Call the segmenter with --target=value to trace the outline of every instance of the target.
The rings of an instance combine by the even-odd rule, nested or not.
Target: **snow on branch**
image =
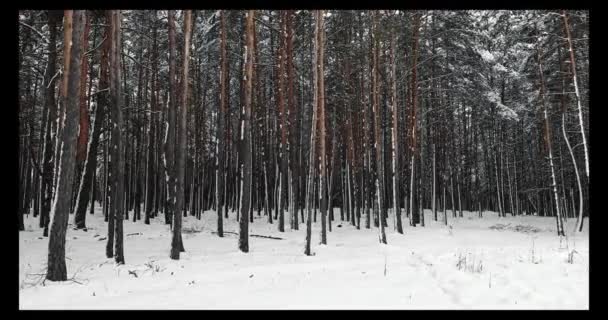
[[[21,21],[19,21],[20,24],[32,30],[38,34],[46,43],[48,43],[50,42],[46,36],[45,36],[39,31],[33,27]]]
[[[500,110],[499,109],[499,114],[503,117],[514,120],[518,120],[518,116],[516,111],[509,107],[505,105],[501,102],[500,96],[497,92],[493,91],[488,91],[485,95],[489,101],[497,106]]]

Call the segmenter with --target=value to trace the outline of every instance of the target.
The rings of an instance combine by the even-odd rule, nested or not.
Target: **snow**
[[[515,120],[518,120],[518,116],[516,111],[509,107],[503,104],[501,101],[499,93],[495,91],[488,91],[487,93],[486,91],[486,96],[491,103],[495,104],[497,105],[499,109],[499,113],[501,117],[507,118]]]
[[[487,50],[483,49],[478,49],[477,51],[481,56],[484,61],[488,63],[491,63],[495,61],[495,59],[494,55]]]
[[[346,221],[341,222],[338,208],[326,246],[319,245],[320,220],[313,224],[312,244],[313,256],[304,256],[305,223],[300,223],[300,230],[290,230],[286,220],[286,232],[278,232],[276,223],[271,225],[254,210],[255,222],[250,225],[250,234],[280,237],[284,240],[250,237],[250,252],[245,254],[237,249],[238,235],[226,233],[221,239],[215,233],[217,215],[212,211],[204,212],[202,221],[189,216],[183,219],[183,241],[186,250],[179,261],[169,259],[171,233],[161,214],[148,224],[124,220],[124,245],[126,264],[118,266],[105,257],[105,251],[107,227],[100,207],[95,207],[95,215],[87,215],[88,231],[74,230],[68,225],[66,248],[68,275],[74,281],[42,283],[46,263],[48,242],[32,215],[24,217],[26,230],[19,233],[19,309],[341,309],[530,309],[587,309],[589,305],[589,252],[587,220],[582,234],[572,234],[576,219],[569,219],[565,224],[568,237],[560,241],[556,234],[554,218],[527,216],[499,218],[495,212],[484,212],[483,218],[465,210],[463,218],[456,218],[448,211],[448,227],[442,223],[443,212],[439,212],[439,221],[433,221],[430,209],[425,214],[426,227],[410,227],[404,215],[404,236],[395,232],[390,216],[386,230],[388,245],[379,245],[377,228],[357,230]],[[233,211],[225,221],[224,230],[238,233],[238,224]],[[573,263],[566,262],[570,252],[575,252]]]
[[[244,133],[245,129],[244,127],[245,123],[243,118],[241,121],[240,139],[240,140],[244,140]]]
[[[500,63],[497,63],[492,67],[495,72],[499,73],[504,72],[508,72],[507,68],[505,67]]]

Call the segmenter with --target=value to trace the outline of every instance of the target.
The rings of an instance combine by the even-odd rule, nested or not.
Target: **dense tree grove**
[[[86,10],[44,11],[19,11],[19,229],[24,230],[23,215],[39,216],[40,233],[49,237],[48,280],[66,280],[65,235],[70,220],[74,228],[86,230],[87,212],[100,205],[108,223],[107,255],[124,264],[122,224],[125,219],[147,224],[157,218],[172,226],[171,258],[176,260],[184,249],[181,233],[182,216],[217,215],[217,235],[222,238],[225,219],[239,220],[238,249],[248,253],[249,223],[271,223],[281,232],[306,227],[305,254],[311,255],[312,222],[320,220],[319,243],[331,242],[332,223],[338,220],[355,228],[377,228],[380,243],[388,243],[387,234],[408,234],[407,227],[425,226],[423,209],[431,209],[434,221],[460,218],[464,210],[478,212],[492,211],[499,215],[534,215],[555,217],[558,235],[563,235],[564,219],[576,219],[580,231],[589,206],[589,11],[550,11],[246,10]]]

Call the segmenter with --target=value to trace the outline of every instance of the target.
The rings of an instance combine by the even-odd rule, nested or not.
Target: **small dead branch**
[[[49,43],[50,42],[47,37],[35,28],[21,21],[19,21],[19,25],[20,24],[32,30],[42,39],[47,43]]]
[[[500,224],[493,225],[489,227],[490,229],[497,230],[503,230],[509,227],[511,225],[509,224],[502,224],[498,223]]]
[[[255,237],[271,239],[280,240],[284,240],[284,238],[268,236],[262,235],[252,234],[249,236]]]
[[[569,264],[573,264],[574,262],[574,256],[575,252],[577,254],[579,253],[574,249],[568,253],[568,257],[567,261]]]
[[[198,233],[202,231],[202,229],[198,229],[194,227],[189,227],[191,228],[183,228],[182,231],[183,234],[187,234]]]
[[[517,225],[513,228],[515,232],[530,233],[537,233],[543,230],[540,229],[529,225]]]
[[[84,285],[84,283],[78,281],[72,278],[66,280],[69,281],[82,285]]]
[[[82,285],[86,284],[87,283],[83,283],[77,280],[76,281],[76,277],[80,272],[81,271],[86,268],[86,265],[83,265],[75,271],[71,278],[69,278],[65,281],[69,281]],[[87,282],[89,281],[87,279],[83,279]]]
[[[45,277],[46,277],[46,273],[29,273],[25,275],[25,279],[21,282],[20,288],[26,288],[33,287],[39,284],[40,284],[44,285]]]
[[[385,254],[384,265],[384,275],[386,278],[387,270],[387,258]]]
[[[483,269],[483,263],[481,259],[475,262],[475,255],[471,253],[467,253],[465,254],[459,253],[459,255],[456,266],[459,270],[463,270],[472,273],[482,273]]]
[[[270,239],[280,240],[284,240],[284,238],[275,237],[271,236],[261,235],[254,234],[250,234],[251,237],[265,238]],[[222,232],[226,234],[231,234],[238,235],[238,233],[234,232],[226,231]],[[217,232],[212,232],[212,234],[217,234]]]
[[[149,261],[144,264],[147,268],[144,272],[147,271],[152,271],[152,273],[156,273],[164,271],[167,268],[162,268],[160,265],[156,264],[155,265],[155,260],[150,260],[152,261]]]

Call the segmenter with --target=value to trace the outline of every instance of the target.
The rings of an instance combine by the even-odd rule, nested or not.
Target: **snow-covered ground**
[[[169,259],[170,231],[161,214],[148,225],[124,221],[126,265],[117,266],[105,254],[107,228],[100,211],[87,216],[88,231],[68,229],[66,251],[69,282],[43,282],[47,255],[48,238],[43,238],[36,219],[31,216],[25,219],[26,231],[19,233],[19,304],[22,309],[340,309],[587,309],[589,305],[589,252],[587,220],[583,234],[573,234],[575,219],[567,220],[567,239],[560,240],[555,233],[555,219],[531,216],[498,218],[496,213],[486,212],[481,220],[476,213],[464,212],[464,218],[452,218],[448,210],[449,226],[433,221],[430,211],[426,210],[426,227],[410,227],[404,219],[404,236],[395,232],[390,217],[387,231],[388,245],[380,245],[376,228],[358,230],[346,222],[340,222],[338,209],[326,247],[319,244],[320,220],[313,224],[313,256],[304,256],[305,224],[300,224],[300,230],[291,231],[286,220],[286,231],[282,233],[256,214],[249,233],[285,238],[281,240],[250,237],[250,253],[241,253],[237,247],[237,235],[227,233],[223,239],[214,234],[217,218],[214,212],[207,211],[201,220],[191,217],[185,218],[183,240],[186,251],[178,262]],[[235,215],[231,214],[224,227],[226,231],[238,232]]]

